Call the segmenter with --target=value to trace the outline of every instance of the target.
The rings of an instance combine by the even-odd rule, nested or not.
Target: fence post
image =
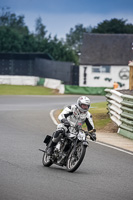
[[[130,61],[129,64],[130,69],[129,82],[129,90],[133,90],[133,61]]]

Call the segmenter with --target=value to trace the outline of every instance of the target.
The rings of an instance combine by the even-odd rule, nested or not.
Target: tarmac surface
[[[61,167],[53,164],[51,167],[43,167],[42,160],[43,153],[37,149],[45,149],[43,141],[47,134],[51,135],[56,128],[56,126],[51,119],[49,114],[52,109],[60,109],[77,99],[77,96],[52,96],[1,96],[0,99],[0,200],[40,200],[44,199],[49,200],[76,200],[80,199],[85,200],[133,200],[133,152],[118,150],[105,144],[101,145],[99,137],[103,135],[97,131],[97,142],[89,142],[89,146],[86,153],[85,158],[78,170],[74,173],[68,173],[65,167]],[[100,100],[103,101],[103,97],[97,97],[92,97],[92,103]]]

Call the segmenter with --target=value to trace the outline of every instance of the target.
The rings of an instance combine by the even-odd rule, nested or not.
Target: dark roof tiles
[[[132,48],[133,38],[133,34],[84,34],[83,41],[83,45],[81,46],[80,65],[82,64],[99,65],[128,65],[128,61],[133,59],[133,52]]]

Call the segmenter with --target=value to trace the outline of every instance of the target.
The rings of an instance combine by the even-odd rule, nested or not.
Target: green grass
[[[92,103],[90,107],[89,111],[94,114],[103,113],[107,113],[107,102],[102,102],[98,103]]]
[[[90,108],[89,111],[92,115],[94,123],[96,129],[98,130],[102,129],[110,123],[111,123],[111,119],[109,117],[107,113],[108,112],[107,109],[107,102],[101,102],[99,103],[92,103]],[[86,128],[86,125],[84,125],[84,128]]]
[[[55,94],[55,90],[43,87],[44,86],[26,86],[10,85],[0,85],[0,95],[51,95]]]
[[[106,113],[108,112],[107,107],[107,102],[99,102],[101,103],[97,103],[91,104],[91,106],[90,111],[93,117],[94,123],[97,130],[102,129],[106,126],[111,122],[111,120],[108,114]]]

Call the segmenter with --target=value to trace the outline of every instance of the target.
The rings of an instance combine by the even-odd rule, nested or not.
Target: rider
[[[92,116],[88,110],[90,106],[90,100],[89,98],[85,96],[82,96],[78,98],[77,103],[76,105],[72,105],[67,107],[62,111],[58,117],[58,118],[61,123],[57,125],[57,129],[56,132],[53,133],[53,136],[48,148],[47,152],[50,156],[53,153],[54,147],[59,141],[62,135],[63,135],[67,134],[68,130],[69,127],[71,123],[80,125],[81,126],[85,123],[86,123],[88,131],[94,129],[94,125],[93,123]],[[96,135],[94,131],[92,134],[91,140],[96,140]]]

